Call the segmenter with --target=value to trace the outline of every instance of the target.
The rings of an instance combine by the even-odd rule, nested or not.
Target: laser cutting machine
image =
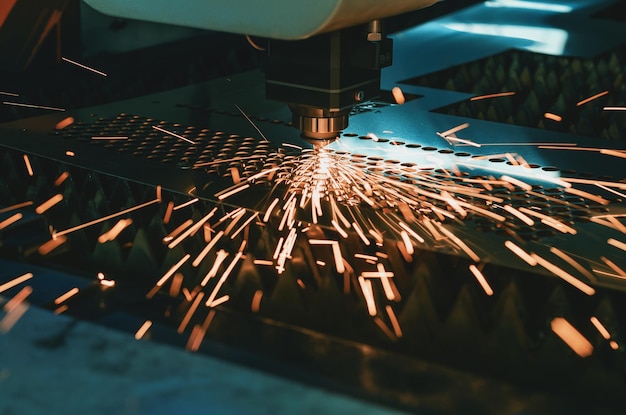
[[[180,382],[188,392],[172,393],[170,380],[141,374],[138,389],[117,392],[131,400],[116,412],[157,407],[145,398],[151,388],[183,406],[207,392],[202,379],[229,372],[204,367],[206,355],[276,373],[282,377],[361,399],[390,411],[494,414],[623,413],[626,382],[624,317],[626,300],[626,217],[624,168],[626,127],[626,2],[605,0],[376,1],[372,0],[270,1],[58,0],[35,14],[28,12],[38,0],[16,0],[0,12],[0,53],[12,53],[2,35],[29,26],[15,66],[30,63],[21,76],[0,76],[0,313],[0,329],[16,324],[0,341],[0,356],[17,349],[32,310],[19,319],[19,298],[44,309],[53,334],[35,336],[35,355],[67,356],[63,344],[89,344],[89,332],[111,326],[125,336],[89,346],[98,351],[89,364],[114,379],[133,376],[108,345],[139,340],[134,358],[157,368],[152,352],[164,343],[198,354],[172,354],[165,366],[182,374],[202,372],[199,382]],[[55,24],[75,15],[78,2],[84,19],[82,48],[68,48],[66,26],[53,37]],[[3,366],[29,373],[9,357],[0,361],[0,384],[7,378]],[[402,105],[389,95],[393,87],[400,87],[406,99]],[[130,48],[148,39],[153,46]],[[19,379],[0,388],[9,392]],[[34,53],[48,46],[50,54]]]

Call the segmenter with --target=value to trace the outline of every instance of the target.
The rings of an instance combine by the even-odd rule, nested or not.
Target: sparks
[[[79,289],[75,287],[58,297],[54,300],[54,304],[59,305],[62,303],[66,302],[67,300],[75,295],[79,292]]]
[[[102,76],[106,78],[107,74],[103,72],[90,67],[72,60],[65,57],[60,58],[64,61],[74,65],[92,72]]]
[[[588,98],[584,99],[580,101],[575,105],[580,106],[597,99],[601,97],[609,94],[609,91],[607,90],[594,95]]]
[[[156,203],[159,203],[159,200],[153,200],[133,207],[110,215],[70,228],[59,232],[55,232],[53,236],[58,237],[80,230],[105,221],[113,218],[121,216],[126,214],[143,208]]]
[[[33,175],[34,177],[34,172],[29,158],[28,155],[24,154],[23,157],[24,161],[27,171],[28,175],[32,177]]]
[[[494,292],[481,271],[473,264],[469,266],[469,269],[481,286],[485,292],[488,296],[493,296]]]
[[[396,86],[392,88],[392,93],[394,100],[397,105],[403,105],[406,101],[406,99],[403,92],[401,88]]]
[[[37,109],[41,109],[54,111],[58,111],[62,112],[66,110],[65,109],[56,107],[47,106],[31,104],[14,102],[7,101],[3,101],[3,105],[8,105],[24,107]]]
[[[142,339],[151,327],[152,325],[152,321],[148,320],[147,319],[137,331],[134,336],[136,340],[138,340]]]
[[[12,215],[6,219],[0,222],[0,230],[2,230],[8,227],[17,222],[23,218],[23,214],[21,213],[17,213]]]
[[[98,237],[98,242],[103,243],[115,240],[120,233],[126,228],[132,224],[132,219],[120,219],[110,230],[104,233]]]
[[[593,352],[593,347],[591,343],[573,326],[568,321],[561,317],[552,319],[551,326],[552,331],[558,336],[577,354],[582,357],[589,357]]]
[[[54,206],[63,200],[63,195],[61,194],[56,194],[56,195],[52,197],[48,200],[40,205],[34,210],[38,214],[42,214],[52,207]]]
[[[183,136],[172,132],[157,126],[153,125],[152,128],[156,130],[167,134],[180,139],[187,142],[191,144],[195,144],[194,141],[191,140]]]
[[[597,317],[593,316],[590,319],[591,323],[593,324],[604,339],[609,340],[611,336],[609,332],[605,327],[599,320]]]
[[[496,93],[478,96],[471,97],[469,101],[475,101],[479,100],[496,98],[503,97],[512,96],[516,94],[514,91],[510,91],[512,92],[506,92]]]
[[[33,273],[26,273],[9,281],[1,285],[0,286],[0,293],[1,293],[10,289],[32,278],[33,278]]]

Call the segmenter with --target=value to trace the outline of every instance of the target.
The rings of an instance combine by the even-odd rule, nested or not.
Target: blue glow
[[[490,1],[485,1],[484,5],[487,7],[498,7],[515,8],[526,9],[559,13],[569,13],[572,11],[572,7],[567,5],[528,1],[518,0],[494,0]]]
[[[515,25],[488,24],[478,23],[447,23],[443,25],[449,29],[457,31],[475,34],[527,40],[535,43],[523,47],[528,50],[539,53],[558,55],[562,55],[568,39],[568,33],[564,30],[560,29],[535,26]]]

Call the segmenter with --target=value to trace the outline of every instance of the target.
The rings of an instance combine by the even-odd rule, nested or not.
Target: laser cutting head
[[[87,4],[104,13],[126,18],[145,20],[191,27],[258,36],[270,39],[267,50],[266,83],[267,98],[288,103],[293,115],[293,125],[300,130],[304,138],[327,140],[336,137],[348,124],[348,117],[353,104],[378,97],[380,86],[380,69],[391,64],[392,42],[383,35],[380,19],[400,14],[432,5],[438,0],[321,0],[314,1],[278,0],[246,0],[228,1],[206,0],[179,0],[174,8],[170,0],[84,0]]]

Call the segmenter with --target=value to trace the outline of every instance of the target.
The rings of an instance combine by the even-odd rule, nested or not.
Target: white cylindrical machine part
[[[428,6],[438,0],[221,0],[83,0],[89,5],[103,13],[124,18],[143,20],[211,30],[252,35],[271,38],[290,40],[303,39],[317,34],[355,25],[377,19],[396,15]]]

